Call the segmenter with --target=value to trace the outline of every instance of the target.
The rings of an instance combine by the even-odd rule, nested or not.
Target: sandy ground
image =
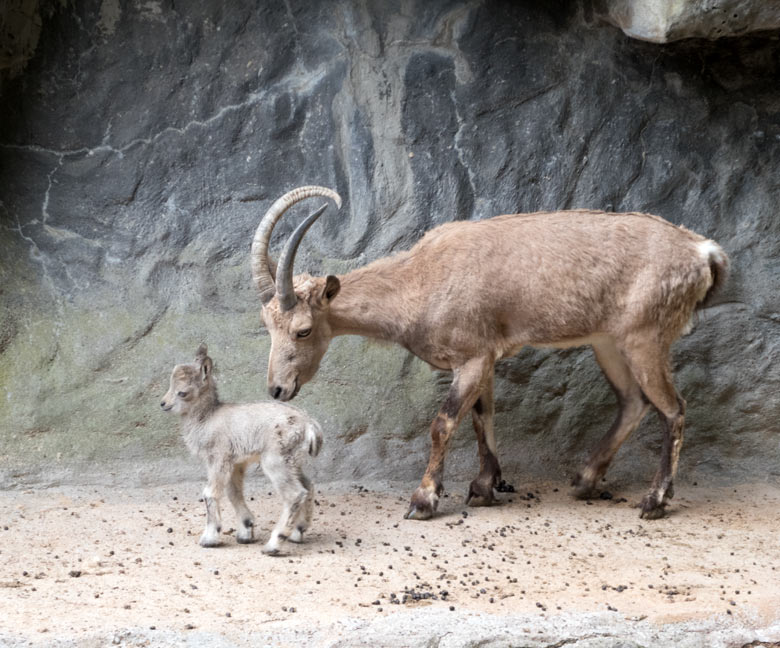
[[[451,617],[454,630],[465,615],[518,616],[543,620],[566,614],[612,612],[613,617],[656,625],[712,618],[762,629],[780,622],[780,487],[764,484],[715,489],[682,484],[666,519],[642,522],[634,505],[643,495],[639,490],[613,492],[612,499],[572,500],[563,484],[517,485],[518,492],[503,494],[504,504],[489,508],[466,508],[461,484],[441,501],[439,516],[427,523],[402,520],[412,484],[391,484],[376,492],[358,484],[318,487],[313,525],[302,545],[287,543],[281,557],[262,555],[259,544],[237,545],[231,527],[236,521],[228,503],[223,504],[224,545],[206,550],[196,544],[206,518],[199,498],[201,484],[191,483],[151,489],[70,488],[0,492],[0,642],[39,645],[82,637],[111,637],[114,644],[126,643],[125,628],[181,634],[202,632],[238,641],[270,623],[322,628],[342,617],[368,621],[426,607]],[[247,487],[257,519],[256,538],[266,541],[280,505],[260,480]],[[131,645],[156,645],[147,639]]]

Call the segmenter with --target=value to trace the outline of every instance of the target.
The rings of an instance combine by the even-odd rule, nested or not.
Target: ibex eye
[[[177,396],[184,398],[185,397],[188,395],[188,392],[180,391],[178,393],[177,391]]]
[[[311,331],[311,329],[305,329],[298,332],[297,335],[298,338],[304,338],[310,335]]]

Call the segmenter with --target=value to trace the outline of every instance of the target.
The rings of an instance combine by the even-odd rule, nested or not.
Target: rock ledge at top
[[[605,18],[620,28],[630,37],[658,43],[664,43],[692,37],[712,39],[728,36],[736,36],[751,32],[780,29],[780,0],[605,0]]]

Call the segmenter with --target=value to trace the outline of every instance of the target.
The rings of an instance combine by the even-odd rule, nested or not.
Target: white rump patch
[[[714,261],[722,264],[727,263],[727,257],[720,245],[709,239],[697,243],[697,249],[703,261],[709,265]],[[699,313],[695,311],[680,334],[683,336],[688,335],[693,329],[698,320]],[[700,299],[704,299],[704,297],[712,285],[712,278],[703,289]]]
[[[725,258],[725,254],[721,247],[718,244],[711,240],[707,239],[697,244],[697,247],[703,259],[709,263],[713,258],[721,263]]]

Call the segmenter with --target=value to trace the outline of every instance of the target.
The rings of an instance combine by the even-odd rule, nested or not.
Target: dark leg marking
[[[657,519],[665,515],[665,509],[674,495],[673,479],[676,474],[679,454],[683,439],[685,402],[677,396],[679,413],[670,417],[659,412],[664,434],[662,450],[661,464],[648,493],[642,500],[640,517],[647,519]]]
[[[487,451],[482,462],[482,467],[478,476],[470,483],[469,490],[466,500],[466,504],[470,506],[487,506],[497,503],[494,493],[494,489],[497,489],[501,481],[501,471],[497,459],[491,452]],[[507,489],[512,487],[505,486]]]
[[[484,506],[493,504],[497,502],[493,492],[502,484],[500,467],[495,452],[495,441],[493,433],[494,404],[493,399],[493,369],[491,368],[482,392],[472,408],[472,423],[477,440],[480,463],[480,471],[478,475],[470,484],[465,504],[472,506]],[[505,490],[510,492],[514,489],[509,485],[504,485]]]
[[[431,451],[427,468],[420,485],[412,496],[409,509],[405,515],[405,519],[429,519],[436,510],[443,487],[442,477],[445,457],[450,439],[465,413],[470,410],[485,387],[489,369],[493,366],[492,359],[478,358],[470,361],[455,370],[455,376],[445,402],[431,425]]]
[[[659,413],[662,422],[663,438],[661,461],[649,491],[642,500],[640,517],[648,519],[657,519],[664,515],[664,510],[673,493],[672,483],[675,477],[683,438],[685,403],[676,392],[672,379],[669,361],[669,346],[655,342],[649,336],[635,339],[631,347],[624,349],[626,358],[633,375],[646,397]]]

